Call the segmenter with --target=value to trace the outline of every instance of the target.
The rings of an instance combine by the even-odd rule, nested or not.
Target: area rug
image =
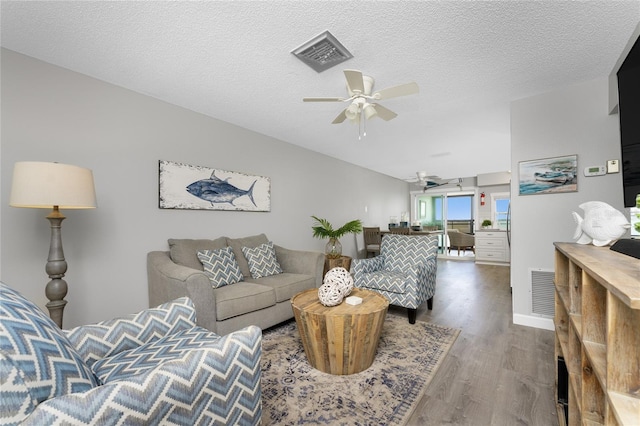
[[[419,321],[413,325],[409,324],[406,317],[388,314],[386,318],[375,359],[371,367],[360,373],[343,376],[327,374],[313,368],[308,362],[294,320],[263,333],[262,376],[263,425],[401,425],[406,424],[435,373],[459,334],[460,330]]]

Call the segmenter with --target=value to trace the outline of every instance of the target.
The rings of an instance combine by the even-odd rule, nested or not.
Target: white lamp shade
[[[76,166],[49,162],[16,162],[14,168],[11,194],[9,204],[14,207],[39,208],[51,208],[56,205],[61,209],[85,209],[96,208],[96,198],[92,170]]]

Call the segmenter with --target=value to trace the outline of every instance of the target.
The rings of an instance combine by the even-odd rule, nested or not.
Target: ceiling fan
[[[429,175],[424,171],[420,171],[416,173],[417,178],[406,179],[407,181],[412,182],[419,186],[423,188],[423,192],[430,189],[454,183],[462,190],[462,184],[463,178],[458,178],[454,179],[444,180],[437,176],[433,175]]]
[[[369,119],[377,116],[386,121],[388,121],[396,117],[396,113],[377,103],[377,101],[418,93],[419,89],[417,83],[413,82],[391,87],[372,93],[374,83],[374,79],[369,76],[364,76],[361,71],[355,70],[344,70],[347,86],[348,97],[307,97],[303,98],[303,102],[351,102],[333,121],[332,124],[338,124],[343,122],[348,119],[359,124],[365,121],[361,118]]]

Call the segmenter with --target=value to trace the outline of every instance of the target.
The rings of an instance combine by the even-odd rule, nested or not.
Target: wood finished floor
[[[529,425],[554,426],[558,424],[554,395],[554,332],[513,324],[510,286],[509,267],[485,265],[452,260],[440,260],[438,268],[437,287],[432,311],[428,311],[426,304],[418,310],[417,319],[461,329],[461,333],[430,384],[409,421],[408,425]],[[398,308],[390,307],[390,313],[407,314]]]

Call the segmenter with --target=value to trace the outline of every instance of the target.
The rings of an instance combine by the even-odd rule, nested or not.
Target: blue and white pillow
[[[259,278],[279,274],[283,272],[280,265],[277,260],[275,250],[272,242],[270,241],[254,248],[242,247],[242,251],[248,263],[251,275],[254,278]]]
[[[208,276],[213,288],[218,288],[227,285],[234,284],[243,280],[244,278],[231,247],[226,247],[222,249],[212,250],[201,250],[197,252],[198,258],[202,264],[206,275]]]
[[[34,304],[3,283],[0,283],[0,386],[0,400],[2,400],[2,422],[6,421],[19,423],[23,419],[40,403],[48,399],[71,393],[87,391],[99,385],[98,380],[57,325]]]

